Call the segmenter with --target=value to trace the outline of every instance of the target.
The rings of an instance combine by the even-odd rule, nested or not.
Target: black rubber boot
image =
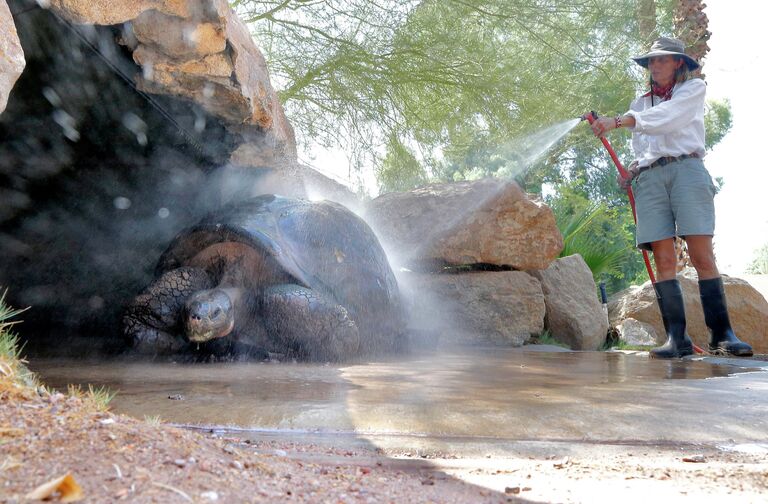
[[[667,335],[667,343],[650,351],[650,358],[678,358],[693,354],[693,344],[686,332],[686,322],[683,295],[678,279],[655,282],[654,287]]]
[[[699,281],[700,296],[706,324],[710,331],[711,337],[709,347],[711,352],[737,356],[753,356],[753,350],[750,345],[738,339],[731,328],[722,280],[719,276],[718,278]]]

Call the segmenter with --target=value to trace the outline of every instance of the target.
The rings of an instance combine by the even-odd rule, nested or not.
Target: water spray
[[[617,169],[620,176],[623,180],[629,179],[630,175],[628,171],[623,166],[608,140],[602,135],[600,139],[610,156]],[[642,252],[645,265],[652,284],[656,283],[655,275],[651,265],[647,250],[643,249]],[[626,190],[632,211],[635,224],[637,221],[635,202],[631,185],[626,184]],[[591,125],[598,117],[595,110],[581,116],[581,121],[586,120]],[[696,353],[703,354],[705,353],[703,349],[694,343],[693,348]]]

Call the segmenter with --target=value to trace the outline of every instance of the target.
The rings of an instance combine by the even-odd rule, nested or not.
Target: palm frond
[[[612,242],[592,232],[591,229],[596,218],[602,216],[608,208],[603,204],[597,203],[591,203],[568,216],[560,215],[557,220],[563,237],[564,246],[559,257],[564,257],[575,254],[580,254],[592,272],[593,276],[597,279],[600,275],[614,273],[618,271],[626,257],[629,247],[621,243]]]

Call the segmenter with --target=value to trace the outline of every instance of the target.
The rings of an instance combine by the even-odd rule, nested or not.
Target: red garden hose
[[[629,174],[619,160],[611,145],[605,137],[599,137],[602,143],[608,152],[622,179],[629,179]],[[650,261],[647,250],[642,249],[642,253],[647,271],[652,284],[656,284],[655,276]],[[637,221],[634,196],[630,185],[626,185],[626,190],[631,207],[635,224]],[[591,124],[597,119],[597,112],[591,111],[580,118],[586,120]],[[694,343],[693,348],[696,353],[705,354],[704,350]]]

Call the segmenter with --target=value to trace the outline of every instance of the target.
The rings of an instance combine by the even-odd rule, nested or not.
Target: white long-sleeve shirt
[[[671,99],[663,102],[660,97],[653,97],[654,106],[651,105],[651,96],[640,96],[633,101],[627,114],[635,118],[635,126],[631,128],[632,134],[632,145],[639,167],[647,166],[663,156],[677,156],[694,153],[703,158],[705,153],[704,105],[705,101],[706,85],[702,79],[694,78],[675,85]]]

